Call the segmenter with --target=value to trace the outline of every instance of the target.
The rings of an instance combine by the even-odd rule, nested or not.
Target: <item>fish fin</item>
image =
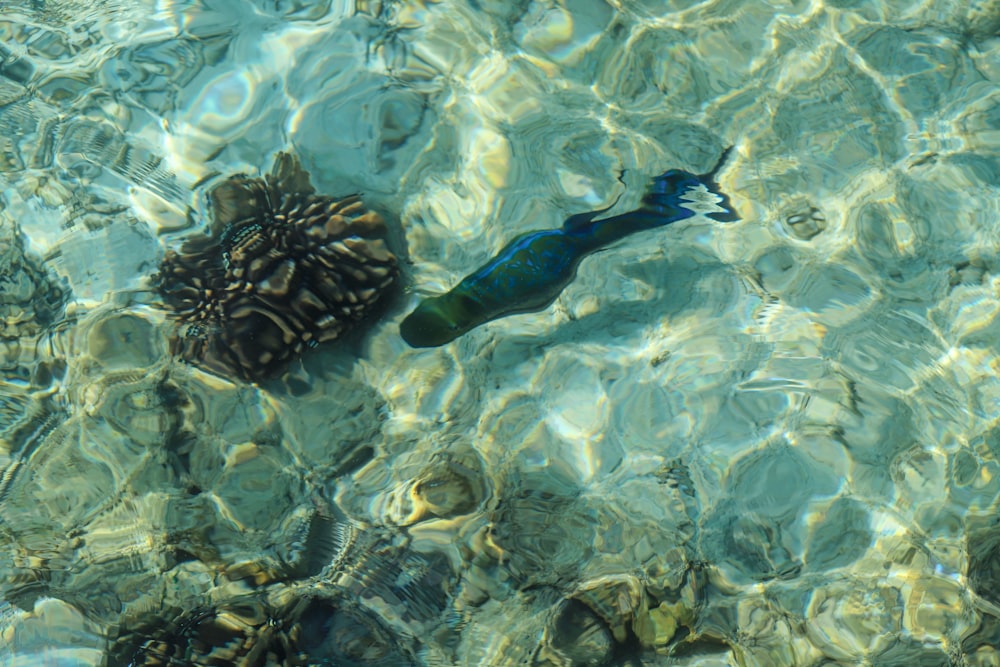
[[[604,208],[592,211],[575,214],[566,219],[561,227],[567,231],[579,230],[590,225],[592,220],[596,217],[607,212],[615,206],[621,198],[620,193],[611,204]]]
[[[734,147],[732,144],[724,150],[714,166],[710,171],[698,176],[701,180],[714,182],[715,176],[719,172],[726,162]]]
[[[741,219],[732,204],[728,196],[719,189],[717,185],[713,183],[705,183],[710,191],[722,200],[717,205],[725,210],[721,211],[711,212],[704,215],[719,222],[733,222]]]
[[[716,163],[710,171],[698,177],[706,187],[721,200],[717,205],[726,210],[706,214],[706,216],[720,222],[732,222],[740,219],[728,196],[722,192],[721,188],[715,180],[715,176],[719,172],[726,162],[734,147],[731,145],[724,150]]]

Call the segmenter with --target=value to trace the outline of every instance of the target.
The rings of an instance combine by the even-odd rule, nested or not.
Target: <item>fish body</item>
[[[560,228],[526,233],[515,238],[493,258],[445,294],[424,299],[401,323],[400,332],[404,340],[413,347],[431,347],[443,345],[484,323],[513,314],[539,311],[549,306],[575,277],[578,264],[589,254],[636,232],[663,226],[694,216],[698,212],[688,207],[694,200],[686,199],[703,187],[720,199],[721,210],[705,214],[719,221],[730,221],[738,219],[726,195],[722,194],[712,179],[729,154],[727,149],[713,170],[702,176],[674,169],[657,176],[638,209],[608,218],[594,220],[612,207],[579,214],[569,217]]]

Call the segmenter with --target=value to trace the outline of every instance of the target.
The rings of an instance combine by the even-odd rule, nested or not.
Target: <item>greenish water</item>
[[[1000,665],[1000,209],[1000,3],[993,1],[521,1],[281,2],[258,0],[0,2],[0,665],[236,664],[653,666]],[[318,192],[336,197],[357,193],[385,216],[401,267],[401,289],[363,333],[311,349],[278,378],[256,383],[213,374],[174,355],[177,326],[149,281],[166,253],[209,228],[208,191],[234,174],[265,175],[280,150],[299,155]],[[577,278],[550,308],[489,323],[440,348],[409,349],[398,324],[421,298],[447,290],[521,232],[557,227],[570,215],[619,203],[614,213],[634,208],[649,178],[670,168],[706,172],[730,144],[734,150],[717,177],[742,219],[725,225],[701,216],[633,236],[584,260]]]

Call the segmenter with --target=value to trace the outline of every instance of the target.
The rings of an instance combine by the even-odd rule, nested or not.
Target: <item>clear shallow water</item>
[[[250,664],[608,665],[990,665],[999,662],[998,529],[997,245],[999,6],[989,2],[264,3],[17,3],[0,3],[1,259],[4,379],[0,417],[0,662],[11,664],[126,664],[134,655],[199,653]],[[300,154],[319,192],[361,192],[405,239],[405,292],[362,340],[321,347],[279,380],[255,386],[214,377],[169,357],[170,322],[145,282],[165,252],[205,226],[205,189],[228,174],[265,172],[279,149]],[[624,191],[619,211],[635,205],[648,178],[671,166],[704,172],[731,143],[737,148],[718,178],[743,219],[727,226],[701,217],[635,236],[584,261],[577,279],[549,310],[491,323],[440,349],[410,350],[398,337],[398,322],[420,297],[451,286],[520,232],[558,226],[569,214],[606,206]]]

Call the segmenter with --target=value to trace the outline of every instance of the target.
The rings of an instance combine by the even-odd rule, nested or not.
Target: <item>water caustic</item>
[[[64,2],[5,5],[0,21],[0,660],[2,665],[458,665],[645,666],[992,665],[1000,663],[997,503],[1000,499],[1000,303],[997,286],[1000,13],[993,2],[547,2]],[[510,277],[505,251],[515,238],[533,249],[539,230],[561,237],[584,231],[601,247],[563,256],[579,272],[536,293],[532,309],[496,302],[431,347],[415,349],[408,314],[480,273]],[[658,174],[705,174],[731,144],[724,166],[689,186],[671,188],[682,209],[643,219]],[[632,234],[622,224],[641,219],[661,228]],[[207,256],[181,265],[177,257],[205,245]],[[368,312],[351,336],[336,327]],[[713,220],[723,202],[740,220]]]

